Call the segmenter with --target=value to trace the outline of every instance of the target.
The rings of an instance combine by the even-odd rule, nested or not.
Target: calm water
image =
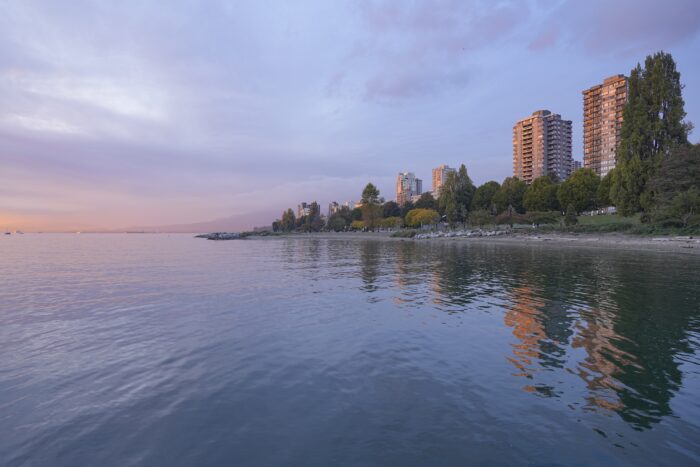
[[[26,235],[0,238],[0,464],[41,466],[216,465],[298,465],[302,466],[519,464],[692,465],[700,462],[700,259],[649,253],[481,244],[327,240],[315,238],[213,242],[182,235]]]

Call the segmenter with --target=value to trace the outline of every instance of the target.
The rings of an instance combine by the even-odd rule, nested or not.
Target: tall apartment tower
[[[620,134],[623,121],[623,113],[628,93],[628,81],[624,75],[614,75],[604,80],[603,84],[597,85],[583,91],[584,109],[584,154],[583,161],[584,167],[590,168],[597,174],[602,177],[606,176],[616,165],[616,148],[620,140]]]
[[[443,164],[436,168],[432,169],[432,194],[436,199],[440,193],[440,189],[445,182],[448,174],[450,173],[454,173],[455,169]]]
[[[396,202],[401,206],[413,196],[422,194],[422,180],[415,177],[415,174],[411,172],[398,173],[396,188]]]
[[[513,129],[513,175],[529,184],[540,176],[551,175],[559,180],[564,180],[570,176],[572,165],[572,122],[568,120],[562,120],[560,115],[552,113],[548,110],[538,110],[528,117],[517,122]]]

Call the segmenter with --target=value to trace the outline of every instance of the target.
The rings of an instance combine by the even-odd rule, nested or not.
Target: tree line
[[[317,203],[312,203],[310,213],[297,219],[290,208],[272,226],[277,231],[335,231],[386,228],[417,227],[445,222],[452,226],[468,223],[472,225],[528,223],[539,224],[563,221],[568,225],[576,223],[578,213],[613,206],[624,216],[640,213],[642,221],[668,226],[683,227],[700,223],[700,144],[693,145],[687,140],[693,124],[686,122],[680,75],[671,54],[660,52],[646,58],[643,68],[639,63],[631,72],[620,142],[616,150],[616,167],[601,180],[592,169],[586,168],[576,170],[564,182],[547,175],[536,179],[529,185],[516,177],[508,177],[501,183],[489,181],[477,187],[472,181],[464,164],[448,175],[436,198],[429,192],[422,194],[415,203],[408,201],[402,205],[381,198],[379,190],[369,182],[362,192],[360,208],[343,207],[323,221]]]

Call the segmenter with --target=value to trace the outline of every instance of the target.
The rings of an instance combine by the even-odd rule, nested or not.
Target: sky
[[[625,74],[647,55],[662,49],[673,54],[683,81],[687,119],[700,124],[700,2],[696,0],[556,1],[399,0],[301,1],[100,1],[0,0],[0,228],[31,231],[92,230],[196,223],[222,219],[229,227],[242,229],[268,224],[286,208],[317,200],[325,211],[328,202],[358,200],[365,183],[374,182],[386,199],[393,199],[397,172],[413,171],[429,190],[432,167],[465,164],[475,184],[512,175],[512,124],[539,109],[548,109],[573,121],[574,159],[582,160],[582,91],[617,73]],[[697,130],[690,140],[700,140]]]

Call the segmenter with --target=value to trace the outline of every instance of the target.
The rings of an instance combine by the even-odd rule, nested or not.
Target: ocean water
[[[180,235],[26,235],[0,237],[0,466],[234,466],[517,465],[696,465],[700,463],[700,258],[670,254],[529,245],[524,246],[456,241],[434,242],[298,238],[213,242]]]

